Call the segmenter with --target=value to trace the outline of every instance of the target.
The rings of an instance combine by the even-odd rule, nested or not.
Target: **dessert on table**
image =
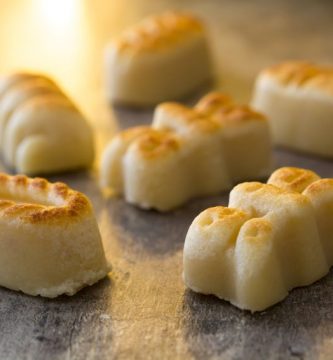
[[[151,106],[163,101],[178,99],[188,95],[213,77],[213,73],[207,35],[204,26],[200,20],[188,13],[171,11],[148,17],[123,33],[116,39],[110,43],[106,50],[105,66],[106,70],[106,89],[109,100],[116,103],[135,106]]]
[[[256,81],[252,103],[253,107],[264,113],[268,117],[272,130],[273,141],[277,144],[288,148],[316,155],[327,157],[333,157],[333,144],[331,136],[333,132],[333,67],[318,65],[312,63],[291,61],[269,67],[260,73]]]
[[[228,207],[219,206],[206,209],[195,218],[188,231],[185,241],[183,258],[184,270],[183,275],[186,286],[195,291],[205,294],[213,294],[222,299],[229,301],[237,307],[254,312],[264,310],[284,299],[292,288],[309,285],[326,275],[333,263],[333,179],[322,179],[312,171],[304,169],[287,167],[276,170],[265,184],[258,182],[246,182],[238,185],[231,191]]]
[[[86,168],[92,165],[94,157],[94,145],[93,132],[87,121],[78,109],[53,80],[43,75],[28,73],[14,73],[0,79],[0,148],[6,165],[20,173],[30,174],[49,174]]]
[[[29,178],[22,175],[11,176],[1,173],[0,180],[0,285],[9,289],[21,291],[27,294],[53,298],[63,294],[73,295],[83,287],[93,284],[106,276],[110,270],[110,266],[106,260],[101,237],[91,204],[88,198],[81,193],[73,190],[63,183],[51,183],[41,178]]]
[[[268,123],[266,117],[247,106],[235,104],[230,97],[220,93],[211,93],[203,97],[193,108],[176,103],[162,103],[156,108],[151,126],[139,126],[122,131],[112,139],[103,152],[100,175],[102,187],[111,189],[115,194],[123,195],[128,202],[145,209],[152,208],[161,211],[172,210],[194,197],[215,194],[228,189],[236,182],[253,178],[257,179],[267,176],[271,170],[271,141]]]

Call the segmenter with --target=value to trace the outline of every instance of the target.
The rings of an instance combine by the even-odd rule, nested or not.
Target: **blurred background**
[[[254,79],[259,70],[268,65],[287,59],[305,59],[328,63],[333,60],[333,0],[282,0],[278,1],[256,0],[74,0],[0,0],[0,72],[4,73],[12,70],[27,69],[46,72],[55,78],[74,99],[88,116],[95,127],[103,134],[112,132],[116,127],[115,117],[111,108],[106,102],[103,89],[103,52],[106,44],[127,27],[134,24],[147,15],[161,12],[168,9],[183,9],[191,11],[204,20],[210,35],[217,77],[216,87],[232,94],[238,101],[245,102],[249,100]]]

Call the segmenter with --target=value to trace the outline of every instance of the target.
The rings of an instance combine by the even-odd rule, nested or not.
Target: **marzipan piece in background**
[[[162,211],[174,209],[194,197],[216,194],[231,187],[234,182],[249,179],[259,179],[269,174],[271,170],[271,143],[268,123],[265,117],[246,106],[235,105],[228,96],[218,93],[211,93],[201,99],[193,109],[177,103],[162,103],[156,109],[152,125],[135,127],[121,132],[112,139],[103,153],[101,167],[101,183],[103,187],[110,188],[115,192],[123,195],[127,201],[143,208],[152,208]]]

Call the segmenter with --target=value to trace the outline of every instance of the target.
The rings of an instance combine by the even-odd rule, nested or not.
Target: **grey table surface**
[[[253,80],[260,69],[272,63],[291,58],[307,59],[327,63],[333,60],[333,2],[320,0],[270,1],[185,0],[181,1],[126,0],[102,1],[0,0],[0,71],[26,68],[44,71],[55,77],[85,111],[96,132],[98,155],[95,168],[88,172],[49,177],[51,181],[60,180],[88,195],[93,203],[107,253],[113,265],[113,270],[109,277],[71,297],[63,296],[53,300],[30,296],[0,288],[0,359],[291,359],[333,359],[333,272],[309,287],[292,290],[286,300],[266,311],[252,315],[214,297],[195,294],[185,289],[182,280],[182,250],[185,234],[193,218],[206,207],[228,203],[228,193],[195,200],[168,214],[140,210],[119,199],[103,198],[98,185],[98,159],[101,151],[116,129],[151,122],[152,110],[134,110],[109,107],[104,98],[102,56],[105,43],[127,26],[139,20],[142,16],[169,8],[188,9],[199,15],[206,21],[211,37],[216,66],[217,80],[216,87],[232,94],[238,101],[249,101]],[[276,166],[286,165],[303,166],[315,170],[322,176],[333,177],[333,162],[275,149]]]

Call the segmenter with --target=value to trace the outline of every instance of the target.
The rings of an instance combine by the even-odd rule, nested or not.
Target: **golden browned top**
[[[313,182],[305,189],[304,194],[313,196],[314,195],[319,195],[320,193],[333,192],[333,179],[329,178],[324,178]]]
[[[189,128],[193,128],[194,127],[200,131],[209,132],[219,130],[220,126],[216,120],[202,112],[196,110],[182,105],[178,103],[168,102],[170,103],[163,103],[158,106],[158,110],[167,113],[171,129],[173,128],[171,124],[175,125],[175,123],[182,124]]]
[[[66,107],[77,112],[79,111],[74,104],[53,80],[47,76],[43,74],[24,72],[15,72],[0,79],[0,103],[7,95],[10,97],[16,97],[18,101],[15,105],[14,111],[27,104],[35,109],[37,107],[39,111],[44,107]]]
[[[273,207],[278,205],[280,210],[289,205],[285,204],[296,204],[299,206],[308,206],[310,202],[308,198],[301,194],[294,191],[290,191],[272,184],[268,184],[257,182],[246,182],[237,185],[232,191],[238,193],[238,197],[243,199],[243,201],[247,201],[252,198],[253,200],[257,199],[259,201],[269,204]],[[254,212],[254,216],[256,217],[261,215]],[[248,200],[244,200],[246,195],[249,196]],[[272,208],[273,212],[275,210]],[[253,209],[255,211],[254,206]]]
[[[57,85],[52,81],[50,79],[46,79],[42,77],[31,77],[10,87],[5,95],[14,93],[20,94],[24,94],[28,97],[34,95],[53,93],[61,93],[61,91]]]
[[[229,96],[218,92],[211,92],[205,96],[192,108],[187,107],[178,103],[169,102],[160,104],[157,109],[158,112],[165,112],[164,118],[168,117],[168,121],[164,121],[170,123],[170,129],[175,128],[171,125],[182,124],[190,128],[194,127],[200,131],[209,132],[216,131],[226,126],[231,126],[250,121],[267,121],[265,116],[253,110],[248,105],[238,105],[234,104]],[[168,124],[163,124],[166,129]]]
[[[270,216],[269,213],[274,214],[275,210],[279,211],[279,216],[285,212],[287,217],[291,206],[303,207],[310,209],[311,205],[321,196],[321,205],[325,200],[331,210],[332,205],[333,187],[333,179],[322,179],[315,173],[309,170],[299,168],[285,167],[275,171],[271,176],[268,184],[257,182],[247,182],[239,184],[232,190],[231,199],[233,196],[232,204],[237,208],[232,208],[219,206],[206,209],[202,213],[198,215],[195,221],[198,226],[205,230],[211,231],[211,226],[216,226],[218,231],[220,231],[220,240],[226,247],[235,245],[239,238],[240,230],[242,235],[242,240],[256,246],[264,246],[272,240],[271,236],[274,226],[274,221],[275,217]]]
[[[321,178],[317,174],[310,170],[300,168],[290,167],[284,167],[274,171],[267,182],[276,186],[286,190],[301,193],[312,183]]]
[[[196,104],[195,108],[198,112],[214,119],[218,121],[221,125],[227,126],[240,123],[250,121],[257,120],[261,121],[266,119],[264,115],[255,111],[247,105],[238,105],[234,104],[231,98],[227,95],[222,93],[216,92],[212,92],[205,96]]]
[[[236,219],[243,219],[244,222],[248,217],[248,215],[244,212],[243,211],[238,209],[221,206],[215,206],[217,207],[212,207],[205,210],[203,214],[208,215],[211,217],[211,222],[215,221],[219,221],[228,219],[232,221]],[[205,225],[210,225],[207,223],[205,223]]]
[[[284,85],[292,85],[298,87],[311,87],[319,89],[329,93],[333,95],[333,67],[324,66],[318,65],[312,63],[306,62],[289,61],[284,63],[278,64],[264,70],[262,74],[272,76]]]
[[[208,230],[209,232],[212,226],[222,231],[221,236],[221,240],[226,248],[235,245],[239,231],[241,227],[250,217],[247,213],[241,210],[227,207],[219,206],[215,206],[217,207],[212,207],[205,210],[200,214],[196,217],[195,223],[205,231]]]
[[[195,109],[199,111],[208,114],[210,114],[222,108],[224,108],[228,107],[234,103],[230,96],[226,94],[218,92],[211,92],[201,98],[195,106]]]
[[[237,124],[250,121],[267,121],[266,117],[262,114],[253,110],[249,106],[245,105],[233,105],[228,107],[219,109],[212,114],[213,117],[219,121],[222,125],[227,126],[237,125]]]
[[[0,172],[0,216],[5,219],[16,220],[23,223],[34,224],[48,224],[52,225],[57,224],[66,224],[78,221],[85,215],[92,213],[91,205],[86,196],[79,192],[73,190],[63,183],[50,183],[46,180],[41,178],[29,178],[23,175],[11,176]]]
[[[49,86],[57,87],[57,86],[53,80],[49,77],[43,74],[34,73],[28,72],[13,72],[15,73],[8,74],[8,75],[1,78],[0,85],[0,97],[2,97],[6,92],[10,90],[14,87],[17,87],[27,82],[31,83],[35,81],[42,81],[45,83],[51,85]]]
[[[298,204],[306,204],[315,201],[320,198],[330,202],[333,195],[333,178],[320,178],[320,176],[311,170],[292,167],[283,167],[273,172],[269,179],[267,184],[263,184],[258,182],[252,182],[239,184],[233,189],[236,189],[244,194],[251,192],[258,192],[258,195],[270,197],[273,200],[272,194],[274,196],[282,195],[284,199],[286,197]]]
[[[115,44],[118,49],[123,51],[140,52],[154,51],[168,47],[179,41],[203,32],[203,24],[196,18],[189,14],[170,11],[160,15],[148,17],[132,28],[124,32],[119,39],[115,41]]]
[[[246,106],[229,105],[231,101],[229,97],[220,93],[210,93],[199,101],[198,105],[193,108],[187,107],[178,103],[167,102],[160,104],[157,108],[153,126],[139,126],[128,129],[121,132],[115,137],[115,141],[120,141],[127,146],[133,143],[133,147],[138,150],[140,155],[148,159],[156,159],[178,151],[188,139],[192,140],[194,134],[209,134],[207,135],[221,134],[220,130],[227,126],[250,120],[265,120],[264,116],[255,112]]]
[[[127,144],[128,144],[134,141],[141,136],[153,131],[151,127],[149,126],[136,126],[127,129],[120,132],[117,136],[123,142]]]
[[[243,233],[245,241],[258,245],[263,245],[267,242],[266,241],[270,242],[271,240],[272,227],[272,223],[268,220],[264,218],[252,218],[251,220],[246,223],[246,227],[244,232]]]
[[[233,192],[234,190],[238,191],[242,191],[244,193],[248,193],[261,192],[262,194],[275,195],[283,194],[287,194],[290,192],[286,190],[271,184],[267,184],[259,182],[245,182],[239,184],[234,187]]]
[[[163,157],[169,154],[179,150],[180,146],[180,141],[174,134],[163,131],[152,130],[146,133],[139,138],[137,142],[138,149],[140,154],[145,158],[151,160]]]

